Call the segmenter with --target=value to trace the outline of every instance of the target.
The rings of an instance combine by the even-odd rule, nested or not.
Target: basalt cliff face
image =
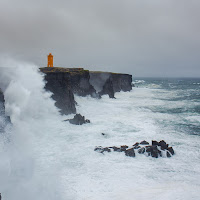
[[[45,74],[45,78],[46,84],[45,88],[53,93],[52,98],[56,101],[55,105],[59,108],[62,114],[67,114],[76,113],[76,106],[75,108],[76,103],[73,95],[84,96],[91,95],[92,97],[99,98],[103,95],[107,94],[110,98],[114,98],[115,92],[126,91],[130,91],[132,88],[132,76],[127,74],[120,74],[104,72],[90,72],[81,68],[63,68],[55,67],[51,68],[44,67],[46,68],[40,68],[40,71]]]
[[[4,116],[5,114],[5,106],[4,104],[5,102],[3,93],[0,88],[0,116]]]
[[[69,72],[56,71],[55,69],[51,71],[50,69],[54,69],[52,68],[41,68],[41,71],[46,74],[45,76],[46,86],[45,84],[45,89],[53,93],[52,96],[52,97],[55,101],[55,105],[60,109],[61,114],[67,114],[76,113],[76,109],[75,105],[76,103],[74,99],[74,93],[73,95],[71,84],[69,78],[70,77]]]
[[[0,133],[4,132],[4,130],[9,123],[11,123],[10,117],[8,116],[6,116],[5,111],[5,101],[3,92],[2,92],[0,88]]]
[[[114,96],[115,92],[126,91],[124,92],[132,90],[132,75],[126,74],[122,74],[106,72],[97,72],[91,71],[90,74],[90,82],[99,93],[101,95],[108,94],[110,98],[114,98]]]

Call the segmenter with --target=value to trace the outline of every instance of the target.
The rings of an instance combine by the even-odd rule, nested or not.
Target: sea
[[[77,104],[77,112],[85,116],[92,123],[79,126],[73,125],[63,120],[71,118],[75,115],[60,115],[51,98],[51,93],[44,90],[44,75],[40,73],[37,66],[33,64],[14,61],[1,63],[0,76],[0,84],[5,96],[5,102],[6,114],[10,116],[13,125],[7,125],[4,132],[0,133],[0,192],[3,200],[115,200],[151,200],[155,199],[168,200],[200,200],[200,78],[137,78],[133,77],[134,88],[129,92],[120,92],[115,94],[116,99],[111,99],[106,95],[99,99],[75,96]],[[136,157],[128,157],[122,152],[98,153],[93,150],[97,146],[104,147],[126,145],[131,146],[135,143],[144,140],[150,142],[154,140],[164,140],[175,150],[175,155],[170,158],[165,157],[153,158],[136,152]],[[0,116],[0,124],[4,122],[4,116]]]

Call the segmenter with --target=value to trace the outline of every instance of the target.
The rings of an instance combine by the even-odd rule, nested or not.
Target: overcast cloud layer
[[[4,55],[10,55],[16,58],[30,61],[40,66],[46,66],[46,56],[50,51],[54,56],[54,62],[55,66],[69,67],[82,67],[92,70],[99,70],[130,73],[136,76],[151,76],[156,77],[160,76],[171,77],[200,77],[200,0],[70,0],[61,0],[57,1],[51,0],[36,0],[32,1],[24,0],[0,0],[0,53]]]

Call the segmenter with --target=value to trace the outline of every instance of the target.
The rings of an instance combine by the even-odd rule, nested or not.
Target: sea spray
[[[12,126],[9,140],[1,142],[0,161],[0,188],[3,198],[9,200],[16,200],[35,199],[39,200],[50,199],[61,199],[59,188],[59,158],[55,159],[51,159],[51,154],[55,153],[50,151],[46,147],[50,148],[53,151],[54,144],[51,143],[53,135],[50,135],[49,130],[55,129],[55,128],[61,120],[57,109],[54,105],[54,101],[49,97],[52,95],[44,90],[44,86],[43,75],[38,72],[38,67],[32,64],[11,60],[1,61],[0,76],[0,85],[4,93],[5,101],[6,114],[10,116],[12,122]]]
[[[73,116],[60,116],[54,106],[54,102],[49,98],[50,94],[43,90],[44,84],[42,75],[38,71],[36,66],[28,64],[16,63],[8,66],[17,65],[16,69],[12,72],[1,72],[1,86],[5,93],[7,114],[11,116],[13,124],[9,143],[0,141],[0,185],[3,198],[10,200],[38,199],[91,200],[118,200],[123,199],[127,200],[134,199],[148,200],[159,199],[165,200],[172,199],[182,200],[199,199],[200,181],[199,114],[199,84],[199,80],[191,80],[191,84],[184,81],[171,80],[167,81],[163,80],[147,79],[139,80],[132,92],[116,93],[116,99],[111,99],[106,95],[99,99],[75,96],[77,104],[77,111],[92,122],[78,127],[63,120]],[[170,158],[153,158],[136,154],[135,158],[127,157],[123,154],[114,152],[98,154],[94,151],[94,146],[113,146],[126,145],[130,146],[139,141],[145,140],[149,142],[163,139],[175,149],[175,155]],[[20,95],[15,94],[20,89]],[[25,75],[30,74],[29,78]],[[22,94],[26,97],[21,98]]]

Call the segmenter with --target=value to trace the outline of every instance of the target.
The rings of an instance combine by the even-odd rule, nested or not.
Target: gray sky
[[[46,66],[47,62],[46,55],[51,52],[54,56],[54,62],[55,66],[69,67],[82,67],[92,70],[100,70],[117,72],[130,73],[136,76],[155,76],[196,77],[200,77],[200,0],[56,0],[0,0],[0,53],[4,55],[11,55],[12,57],[32,62],[40,66]]]

